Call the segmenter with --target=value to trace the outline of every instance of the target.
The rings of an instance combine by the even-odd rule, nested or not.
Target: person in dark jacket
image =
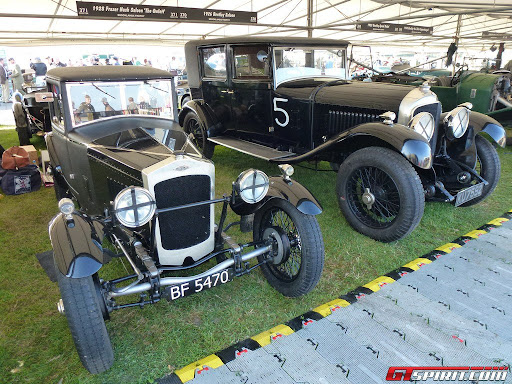
[[[35,76],[45,76],[47,71],[47,67],[46,64],[43,63],[39,57],[34,58],[34,62],[30,64],[30,68],[34,70],[35,72]]]
[[[8,76],[7,69],[4,65],[4,59],[0,57],[0,82],[2,90],[2,102],[7,103],[9,102],[9,89]]]

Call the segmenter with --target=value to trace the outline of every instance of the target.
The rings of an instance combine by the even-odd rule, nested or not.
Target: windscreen
[[[274,69],[276,84],[279,84],[285,81],[298,78],[317,76],[321,76],[346,79],[346,50],[343,48],[305,48],[298,47],[294,48],[276,47],[274,50]]]
[[[118,115],[150,115],[173,118],[173,102],[171,80],[155,80],[153,81],[100,82],[71,83],[67,85],[69,109],[74,127],[95,120],[107,118]]]

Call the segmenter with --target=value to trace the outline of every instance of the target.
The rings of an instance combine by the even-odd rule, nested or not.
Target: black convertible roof
[[[232,37],[201,40],[192,40],[186,43],[185,47],[190,46],[198,46],[222,44],[245,44],[258,43],[275,45],[280,46],[290,46],[297,45],[314,47],[315,46],[348,46],[349,42],[344,40],[334,39],[313,38],[301,37],[257,37],[244,36],[240,37]]]
[[[106,66],[65,67],[52,69],[47,72],[47,78],[59,81],[93,81],[126,80],[166,79],[169,79],[173,77],[170,72],[150,67],[142,66],[117,66],[109,65]]]

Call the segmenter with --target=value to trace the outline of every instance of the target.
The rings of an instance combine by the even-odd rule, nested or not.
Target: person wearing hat
[[[137,114],[139,113],[137,104],[134,101],[133,97],[129,97],[128,100],[128,104],[127,108],[130,114]]]
[[[103,97],[101,100],[105,107],[105,116],[113,116],[115,113],[114,109],[112,107],[109,103],[106,97]]]
[[[76,113],[80,118],[81,121],[84,121],[84,117],[86,122],[94,119],[94,115],[95,109],[93,105],[91,103],[91,98],[90,96],[86,94],[84,98],[85,100],[80,105],[76,111]]]
[[[13,85],[13,90],[15,91],[19,91],[23,96],[25,93],[22,87],[23,82],[23,78],[20,66],[15,62],[14,58],[10,58],[9,60],[11,73],[11,78]]]
[[[8,103],[9,101],[9,92],[8,75],[7,70],[4,65],[4,59],[0,57],[0,82],[2,89],[2,102],[4,103]]]

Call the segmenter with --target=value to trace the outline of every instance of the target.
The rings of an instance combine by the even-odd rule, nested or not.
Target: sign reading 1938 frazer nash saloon
[[[60,211],[50,223],[49,229],[61,298],[59,308],[66,316],[81,361],[91,373],[107,370],[113,362],[113,351],[104,321],[113,310],[155,303],[163,298],[174,300],[218,286],[259,266],[270,284],[285,296],[294,297],[308,293],[317,285],[323,268],[324,252],[322,236],[315,216],[321,212],[321,206],[308,190],[292,179],[293,169],[290,165],[280,165],[282,176],[270,178],[260,170],[250,169],[241,173],[229,194],[216,198],[214,192],[215,176],[213,163],[204,157],[175,120],[176,110],[173,79],[168,72],[146,67],[104,67],[56,68],[47,73],[52,129],[46,138]],[[98,270],[113,257],[125,257],[133,271],[129,275],[106,281],[98,277]],[[253,242],[238,244],[226,233],[236,223],[244,231],[253,231]],[[218,262],[200,274],[181,273],[213,259]],[[226,224],[228,206],[241,218],[239,222]],[[129,295],[140,295],[139,301],[117,303],[116,298]],[[215,203],[223,204],[219,221],[214,220]],[[104,241],[108,241],[118,249],[118,254],[104,248]]]
[[[214,145],[222,145],[272,162],[293,164],[303,161],[328,161],[338,173],[336,191],[340,208],[350,225],[358,231],[375,239],[386,242],[397,240],[409,234],[418,224],[423,214],[425,200],[449,201],[458,206],[469,206],[480,202],[492,193],[500,177],[500,161],[496,150],[486,136],[501,146],[505,145],[505,132],[500,123],[488,116],[471,111],[471,103],[464,103],[443,114],[440,102],[427,84],[419,86],[347,81],[347,42],[326,39],[238,37],[220,39],[189,41],[185,47],[189,83],[192,99],[181,110],[179,120],[187,133],[191,133],[207,158],[213,156]]]

